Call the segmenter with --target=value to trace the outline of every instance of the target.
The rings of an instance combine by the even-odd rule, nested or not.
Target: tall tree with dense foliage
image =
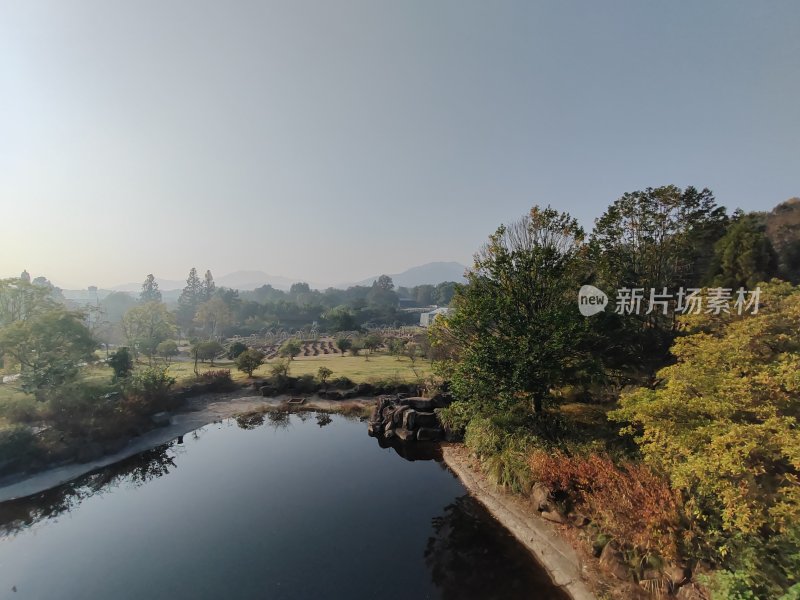
[[[140,302],[143,304],[151,302],[162,302],[162,295],[159,289],[159,286],[153,274],[148,274],[144,282],[143,282],[139,298]]]
[[[186,285],[183,289],[178,299],[178,307],[176,311],[176,319],[178,324],[182,329],[187,330],[191,327],[194,321],[198,307],[202,301],[203,291],[203,283],[198,276],[196,268],[192,267],[187,278]]]
[[[216,290],[216,285],[214,281],[213,276],[210,270],[207,270],[204,276],[201,293],[201,297],[202,301],[206,302],[210,300],[213,296]]]
[[[83,314],[61,308],[54,308],[46,311],[34,314],[23,320],[18,320],[0,330],[0,352],[5,357],[10,358],[19,366],[21,375],[21,384],[23,391],[34,394],[41,400],[46,398],[47,392],[75,379],[81,362],[90,360],[97,343],[84,323]]]
[[[699,285],[707,275],[715,243],[724,234],[727,216],[724,208],[717,205],[712,192],[706,188],[700,191],[690,186],[683,190],[672,185],[623,194],[597,221],[592,237],[600,282],[610,289],[640,287],[646,290]]]
[[[713,284],[735,290],[741,287],[752,290],[759,282],[768,281],[778,273],[778,263],[777,256],[765,231],[765,226],[756,215],[743,215],[731,224],[727,232],[715,245],[715,265],[717,273]]]
[[[551,387],[563,379],[570,366],[577,362],[581,351],[580,338],[587,325],[575,307],[575,296],[580,284],[584,262],[584,232],[574,218],[551,208],[534,207],[528,215],[513,223],[499,227],[475,258],[474,267],[467,273],[468,283],[457,291],[452,304],[455,309],[438,330],[436,343],[446,343],[458,349],[458,360],[450,373],[452,388],[457,397],[480,405],[500,403],[506,405],[527,402],[539,413]]]

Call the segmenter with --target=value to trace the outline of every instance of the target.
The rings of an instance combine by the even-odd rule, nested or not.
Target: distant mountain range
[[[464,282],[465,265],[455,262],[433,262],[414,267],[400,273],[389,275],[397,287],[412,287],[425,284],[436,284],[448,281]],[[277,289],[288,290],[293,283],[305,281],[314,289],[324,289],[329,286],[320,285],[304,280],[272,275],[256,270],[235,272],[214,278],[217,286],[243,290],[252,290],[267,284],[271,285]],[[187,283],[183,280],[171,280],[155,277],[160,290],[165,293],[177,290],[182,290]],[[110,287],[110,291],[121,291],[138,293],[141,289],[141,282],[133,282]],[[381,275],[377,275],[357,282],[344,283],[334,286],[338,288],[344,288],[356,285],[370,285]]]
[[[464,274],[467,267],[459,262],[432,262],[423,265],[417,266],[396,274],[388,274],[396,287],[411,287],[428,284],[433,285],[448,281],[453,281],[461,283],[465,281]],[[370,285],[381,275],[377,275],[349,285]]]

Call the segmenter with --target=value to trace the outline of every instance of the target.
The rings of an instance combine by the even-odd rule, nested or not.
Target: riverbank
[[[555,584],[565,590],[573,600],[597,600],[585,581],[585,568],[577,551],[568,543],[555,525],[546,521],[526,508],[519,498],[503,491],[488,481],[462,444],[442,444],[442,453],[445,463],[464,485],[473,497],[483,504],[490,513],[531,552],[539,564],[543,566]]]
[[[190,398],[182,409],[172,414],[168,425],[151,430],[140,436],[132,439],[119,451],[84,463],[71,463],[30,474],[19,474],[0,480],[0,502],[31,496],[62,485],[81,476],[169,442],[179,437],[206,425],[243,414],[269,410],[285,404],[290,398],[289,394],[270,398],[253,395],[252,390],[239,390],[231,393],[210,393]],[[375,400],[370,398],[359,398],[343,401],[333,401],[313,397],[306,400],[301,407],[305,410],[316,410],[330,412],[348,411],[371,406]]]

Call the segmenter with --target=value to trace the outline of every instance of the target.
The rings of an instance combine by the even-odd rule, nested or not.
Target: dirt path
[[[284,404],[291,397],[283,396],[268,398],[253,395],[252,390],[241,390],[236,392],[219,394],[206,394],[190,399],[184,408],[172,415],[168,426],[154,429],[139,437],[131,439],[121,451],[84,463],[72,463],[28,475],[20,474],[0,481],[0,502],[31,496],[66,483],[83,475],[169,442],[205,425],[245,413],[276,408]],[[371,406],[374,399],[362,398],[344,401],[332,401],[311,397],[302,406],[307,410],[337,411],[354,407]]]
[[[583,567],[577,552],[562,536],[555,525],[534,514],[516,497],[499,489],[485,478],[470,458],[466,449],[462,445],[442,444],[443,458],[448,466],[458,477],[473,497],[482,503],[492,515],[528,549],[546,570],[555,584],[563,589],[575,600],[595,600],[595,596],[583,579]]]

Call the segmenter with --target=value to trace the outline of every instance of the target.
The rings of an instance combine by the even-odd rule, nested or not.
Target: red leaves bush
[[[538,450],[528,458],[534,479],[549,487],[554,494],[566,495],[576,508],[593,520],[602,531],[624,544],[644,553],[654,553],[668,559],[677,558],[680,524],[680,500],[667,481],[643,464],[628,462],[618,465],[607,456],[595,455],[570,457],[560,453],[550,454]]]

